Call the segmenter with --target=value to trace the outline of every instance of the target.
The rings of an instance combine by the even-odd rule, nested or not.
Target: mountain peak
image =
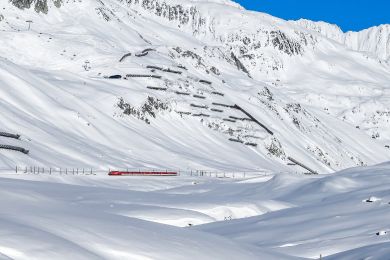
[[[297,21],[291,21],[293,23],[310,30],[319,33],[324,36],[339,43],[344,45],[349,48],[355,51],[366,52],[371,54],[377,57],[382,60],[390,60],[390,25],[387,24],[376,26],[356,32],[350,31],[345,33],[336,25],[327,23],[321,21],[317,22],[304,19],[301,19]]]

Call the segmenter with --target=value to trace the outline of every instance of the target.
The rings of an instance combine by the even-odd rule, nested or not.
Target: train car
[[[108,175],[111,176],[178,176],[178,174],[177,172],[165,171],[110,171]]]

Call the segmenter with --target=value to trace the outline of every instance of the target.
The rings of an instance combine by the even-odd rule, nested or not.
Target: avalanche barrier
[[[11,150],[20,152],[25,154],[29,154],[29,150],[27,150],[23,148],[15,146],[7,145],[1,145],[0,143],[0,149]]]
[[[167,68],[169,69],[163,69],[164,72],[167,72],[175,74],[182,74],[182,72],[181,71],[177,71]]]
[[[161,67],[156,66],[152,65],[147,65],[146,68],[150,69],[154,69],[158,70],[163,71],[163,68]]]
[[[194,114],[191,116],[198,117],[210,117],[210,115],[201,113],[199,114]]]
[[[246,142],[245,145],[250,146],[257,147],[257,144],[256,143]]]
[[[174,93],[178,95],[184,95],[189,96],[190,94],[191,93],[183,92],[175,91]]]
[[[184,70],[188,70],[185,66],[181,65],[178,65],[177,67]]]
[[[202,105],[190,104],[191,107],[199,108],[208,109],[208,106]]]
[[[157,90],[162,91],[166,91],[167,89],[168,88],[157,87],[147,86],[148,89]]]
[[[254,121],[252,119],[248,118],[241,118],[233,116],[230,116],[228,117],[234,120],[243,121]]]
[[[199,80],[199,83],[208,84],[206,85],[211,85],[212,83],[212,82],[205,80],[201,80],[203,79]]]
[[[137,57],[141,57],[146,56],[150,53],[148,52],[141,52],[143,53],[138,53],[134,55]]]
[[[4,132],[0,132],[0,136],[10,138],[16,139],[20,139],[21,136],[19,134],[15,134]]]
[[[238,139],[230,138],[229,141],[240,143],[245,143],[243,141]]]
[[[123,62],[126,58],[131,56],[133,54],[130,53],[128,53],[123,56],[122,57],[119,61],[119,62]]]
[[[292,157],[288,157],[288,161],[289,160],[297,165],[298,165],[307,170],[313,174],[317,175],[319,173],[315,171],[303,164],[299,162],[293,158]]]
[[[201,99],[206,99],[206,97],[205,96],[197,95],[193,95],[193,97]]]
[[[235,106],[231,105],[224,104],[220,103],[212,103],[212,105],[218,106],[231,108],[235,108]]]
[[[224,96],[224,94],[220,92],[213,91],[213,92],[210,93],[212,94],[222,96]]]
[[[265,130],[271,135],[274,135],[274,133],[263,124],[261,123],[257,120],[251,115],[242,108],[240,106],[236,105],[235,105],[232,107],[241,111],[246,115],[260,126]]]
[[[146,48],[148,49],[144,49],[141,53],[150,52],[151,51],[155,51],[157,50],[150,48]]]

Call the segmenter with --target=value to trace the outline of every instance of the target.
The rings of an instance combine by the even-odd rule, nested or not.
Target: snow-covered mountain
[[[323,173],[358,165],[372,164],[390,160],[390,149],[386,148],[390,143],[390,65],[385,61],[388,57],[388,46],[381,45],[386,33],[376,34],[373,29],[361,33],[344,35],[337,27],[308,21],[288,22],[265,14],[247,11],[237,4],[227,0],[200,1],[166,0],[87,0],[79,1],[13,0],[0,2],[0,90],[1,132],[21,134],[20,140],[0,136],[0,144],[22,147],[30,151],[29,155],[1,149],[0,167],[40,165],[59,167],[107,167],[241,170],[306,171],[289,160],[293,158],[317,172]]]
[[[304,19],[292,22],[309,29],[315,31],[325,36],[330,39],[334,40],[346,46],[351,49],[356,51],[369,53],[375,56],[384,61],[389,61],[390,57],[390,25],[386,24],[369,28],[358,32],[354,32],[350,31],[345,33],[336,25],[330,24],[323,22],[316,22]]]

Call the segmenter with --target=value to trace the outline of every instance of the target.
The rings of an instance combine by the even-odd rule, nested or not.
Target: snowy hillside
[[[278,259],[319,259],[321,254],[324,259],[388,259],[390,238],[389,211],[390,195],[388,191],[390,165],[385,164],[380,166],[356,168],[330,175],[309,176],[289,174],[272,175],[247,179],[236,178],[192,177],[187,176],[173,177],[125,177],[21,174],[3,173],[0,179],[0,205],[3,210],[0,216],[0,259],[203,259]]]
[[[13,168],[17,165],[22,166],[120,168],[204,169],[258,171],[307,172],[303,168],[291,162],[290,157],[319,173],[324,173],[359,165],[370,165],[390,160],[390,130],[388,126],[390,118],[390,80],[389,65],[372,56],[353,51],[349,47],[302,26],[263,14],[247,11],[230,1],[103,0],[99,1],[22,1],[0,2],[0,34],[2,41],[0,49],[0,119],[3,123],[0,132],[20,134],[20,139],[0,137],[0,144],[20,147],[29,151],[28,155],[19,152],[0,150],[0,168]]]

